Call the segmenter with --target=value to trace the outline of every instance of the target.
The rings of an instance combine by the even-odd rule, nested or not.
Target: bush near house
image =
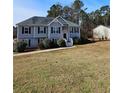
[[[50,48],[50,43],[51,41],[50,40],[46,38],[47,39],[45,39],[39,43],[38,47],[41,49],[46,49]]]
[[[24,52],[26,48],[27,44],[26,42],[22,41],[18,41],[15,46],[15,50],[13,51],[18,52]]]
[[[42,42],[41,41],[38,45],[39,50],[40,49],[44,49],[44,46]]]
[[[50,47],[53,48],[58,48],[59,47],[57,43],[57,41],[51,41],[50,43]]]
[[[58,46],[62,47],[66,47],[66,43],[64,39],[61,39],[57,40],[57,42]]]
[[[73,43],[76,44],[74,45],[81,44],[81,39],[77,37],[74,37],[73,39]]]
[[[83,44],[93,43],[94,42],[85,38],[80,38],[80,43]]]
[[[74,37],[73,39],[73,43],[76,45],[81,44],[85,44],[92,43],[94,42],[85,38],[80,38]]]
[[[51,41],[50,40],[46,38],[47,39],[45,39],[42,41],[44,49],[45,48],[46,49],[50,48],[50,45]]]
[[[57,43],[57,41],[53,41],[48,39],[44,39],[43,41],[39,43],[39,46],[38,44],[39,49],[44,49],[55,48],[59,47]]]

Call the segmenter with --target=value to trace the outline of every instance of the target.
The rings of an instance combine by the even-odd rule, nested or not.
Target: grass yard
[[[98,42],[90,44],[76,46],[76,48],[62,50],[54,51],[43,53],[34,54],[22,56],[18,56],[14,57],[14,84],[14,93],[109,93],[110,87],[110,75],[109,71],[110,67],[109,56],[109,41],[101,41],[103,42]]]

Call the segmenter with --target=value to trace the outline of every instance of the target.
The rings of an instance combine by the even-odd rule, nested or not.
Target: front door
[[[66,33],[64,33],[63,36],[66,40]]]

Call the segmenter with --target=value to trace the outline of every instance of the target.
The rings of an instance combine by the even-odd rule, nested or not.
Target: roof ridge
[[[71,21],[65,19],[61,16],[57,16],[60,17],[69,25],[68,21],[69,22],[70,22],[74,24],[78,25],[78,24]]]

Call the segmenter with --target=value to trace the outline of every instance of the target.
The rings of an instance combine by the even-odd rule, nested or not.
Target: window
[[[22,27],[22,34],[31,34],[31,27]]]
[[[77,33],[79,33],[79,28],[77,28]]]
[[[74,30],[72,26],[71,29],[70,33],[73,33],[73,29]]]
[[[41,30],[40,33],[43,33],[43,30]]]
[[[51,27],[51,33],[53,33],[53,27]]]
[[[51,27],[51,33],[60,33],[60,27]]]
[[[44,33],[45,34],[47,29],[45,28],[47,27],[38,27],[38,34],[43,34]]]
[[[67,28],[68,27],[64,26],[63,25],[62,30],[67,30]]]
[[[70,33],[79,33],[79,28],[77,27],[72,27]]]
[[[44,27],[44,33],[46,33],[46,27]]]
[[[75,33],[78,33],[79,31],[78,32],[79,28],[77,27],[75,27]]]
[[[76,26],[74,29],[74,33],[76,33],[77,29],[76,31]]]
[[[28,34],[28,28],[25,28],[24,31],[25,34]]]

